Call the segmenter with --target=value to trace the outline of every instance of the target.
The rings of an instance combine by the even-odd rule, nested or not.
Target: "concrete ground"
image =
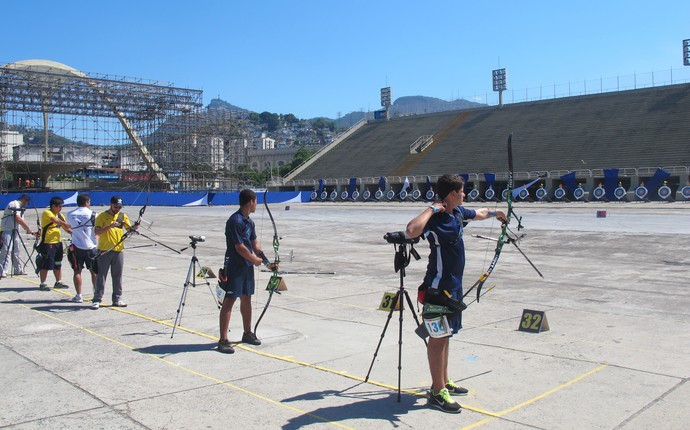
[[[0,279],[0,388],[0,428],[41,429],[353,428],[612,429],[682,429],[690,419],[690,293],[687,274],[690,267],[690,204],[516,204],[526,230],[520,246],[545,276],[542,280],[515,249],[507,244],[484,290],[495,287],[464,312],[464,329],[451,340],[451,374],[470,394],[459,399],[464,411],[455,416],[427,407],[424,393],[430,383],[423,342],[413,333],[416,325],[409,309],[394,314],[385,332],[388,314],[378,309],[384,293],[399,290],[400,278],[393,268],[394,247],[381,239],[384,233],[399,230],[426,205],[422,203],[310,204],[272,205],[280,239],[281,270],[336,274],[284,274],[288,290],[273,297],[257,333],[264,343],[257,347],[239,344],[234,355],[217,353],[218,311],[213,294],[216,280],[195,278],[181,307],[185,281],[192,259],[191,248],[179,255],[138,236],[127,241],[124,299],[130,307],[90,310],[91,283],[85,282],[86,303],[69,303],[74,290],[39,291],[36,275]],[[225,220],[237,207],[147,208],[141,232],[176,249],[189,246],[189,234],[207,237],[196,249],[199,263],[216,271],[223,262]],[[470,235],[497,236],[500,226],[490,220],[470,224],[465,233],[468,260],[464,286],[472,285],[492,259],[494,243]],[[427,243],[415,245],[423,260],[410,262],[403,282],[413,301],[426,265]],[[544,311],[551,330],[535,333],[517,331],[524,309]],[[272,258],[271,222],[261,206],[253,216],[264,251]],[[259,271],[253,305],[255,321],[269,296],[264,290],[270,274]],[[240,341],[242,328],[237,305],[232,317],[230,340]],[[399,350],[402,358],[400,403],[397,396]],[[64,268],[64,280],[72,287],[71,269]],[[139,207],[125,207],[125,211],[134,219]],[[596,218],[599,209],[608,212],[606,218]],[[397,343],[402,326],[402,347]]]

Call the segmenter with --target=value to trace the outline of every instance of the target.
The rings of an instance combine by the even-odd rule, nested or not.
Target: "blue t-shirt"
[[[253,253],[252,241],[256,240],[255,224],[253,220],[249,218],[245,218],[239,210],[230,216],[226,223],[225,233],[226,237],[226,250],[225,259],[227,267],[244,265],[249,266],[253,266],[253,264],[238,254],[235,248],[236,244],[242,243],[249,251]]]
[[[424,281],[430,288],[437,288],[450,291],[454,298],[458,298],[462,293],[462,280],[465,263],[465,252],[463,238],[463,220],[472,219],[476,216],[476,211],[456,205],[452,213],[444,212],[433,215],[426,225],[423,233],[430,246],[430,252],[427,269]]]

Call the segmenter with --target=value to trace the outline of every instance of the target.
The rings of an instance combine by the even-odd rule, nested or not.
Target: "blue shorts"
[[[254,269],[252,266],[240,265],[242,266],[234,266],[226,267],[227,285],[225,296],[238,297],[245,295],[249,296],[253,295],[255,290]]]
[[[447,315],[448,324],[451,329],[451,334],[457,334],[462,327],[462,314],[461,312],[454,315]],[[431,298],[431,294],[427,291],[426,296],[428,301],[433,304],[447,306],[443,299],[441,298],[435,300]],[[462,299],[461,295],[462,293],[462,289],[458,289],[451,291],[449,291],[451,298],[461,301]],[[428,286],[423,283],[420,287],[420,289],[425,287],[428,288]]]

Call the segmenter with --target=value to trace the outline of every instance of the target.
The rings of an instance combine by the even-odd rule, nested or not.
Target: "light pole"
[[[499,92],[499,108],[503,108],[502,94],[507,88],[507,73],[505,68],[500,69],[492,70],[493,91]]]

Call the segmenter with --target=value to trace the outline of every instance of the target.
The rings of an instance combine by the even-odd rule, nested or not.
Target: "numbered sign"
[[[385,292],[380,303],[378,310],[390,312],[394,304],[395,298],[397,293]],[[399,299],[395,306],[395,310],[400,310],[400,304],[401,300]]]
[[[521,317],[519,326],[518,331],[521,331],[533,333],[537,333],[549,330],[549,326],[545,312],[541,311],[534,310],[524,309]]]
[[[216,278],[215,274],[211,268],[206,266],[203,266],[200,271],[197,275],[198,278]]]

